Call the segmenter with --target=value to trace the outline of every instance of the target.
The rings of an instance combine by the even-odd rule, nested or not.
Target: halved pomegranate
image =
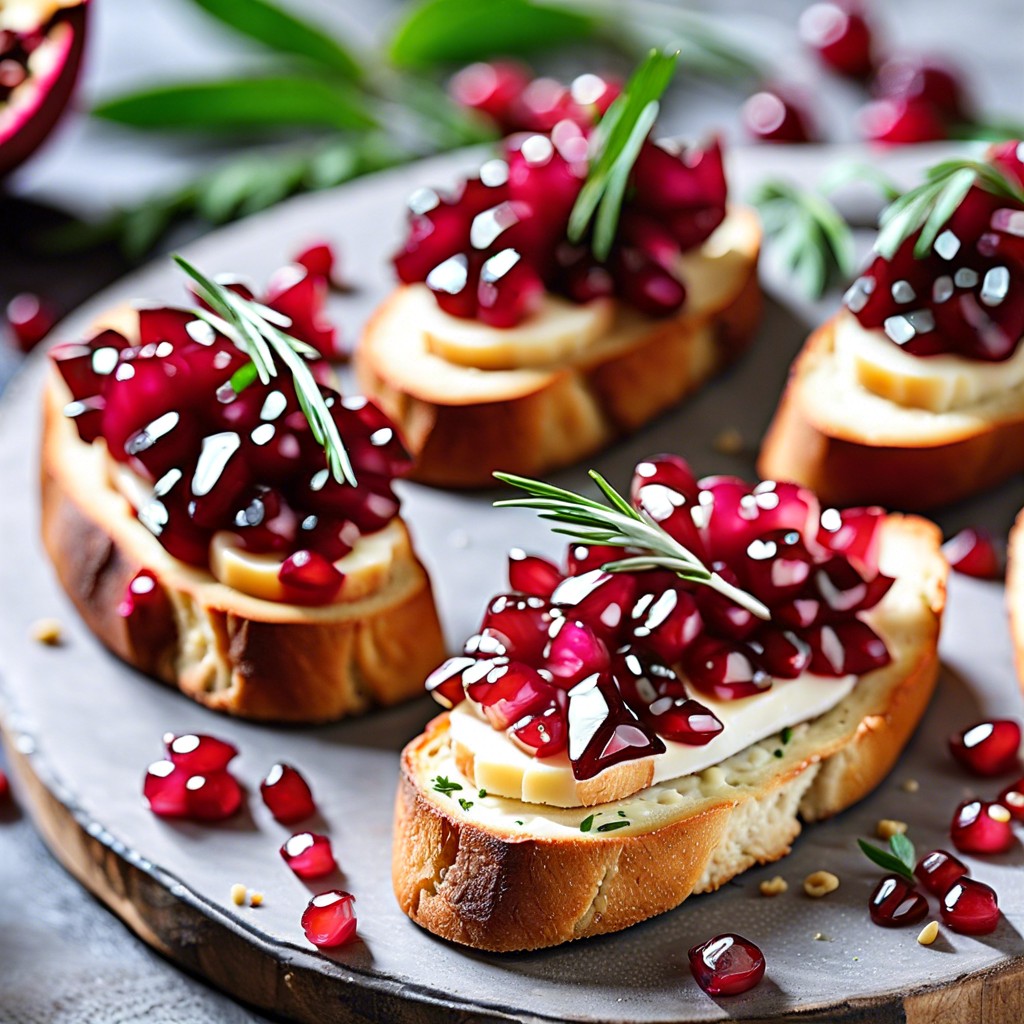
[[[70,99],[77,77],[83,49],[89,0],[25,0],[0,6],[0,178],[29,157],[48,136]]]

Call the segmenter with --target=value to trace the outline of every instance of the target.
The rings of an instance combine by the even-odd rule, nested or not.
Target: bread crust
[[[1016,411],[1001,415],[963,415],[929,414],[929,437],[888,437],[871,424],[874,438],[868,432],[829,416],[823,403],[814,403],[812,373],[833,354],[835,316],[812,333],[791,369],[788,383],[762,445],[757,471],[763,478],[797,482],[814,490],[823,502],[840,506],[871,504],[921,511],[949,504],[992,487],[1024,469],[1024,401]]]
[[[41,481],[42,539],[61,583],[89,628],[112,652],[141,671],[177,687],[192,699],[216,710],[246,718],[296,723],[325,722],[412,698],[421,692],[423,675],[444,657],[443,639],[427,574],[410,550],[382,590],[365,599],[312,609],[255,599],[215,582],[209,574],[174,560],[131,514],[128,504],[100,474],[89,470],[91,446],[83,444],[63,412],[63,385],[52,373],[46,386]],[[142,613],[124,617],[118,610],[131,580],[144,566],[155,573],[164,598]]]
[[[847,700],[856,712],[841,711],[843,725],[824,745],[812,731],[788,745],[783,759],[772,759],[756,787],[714,791],[693,801],[674,818],[671,810],[647,832],[544,836],[539,829],[503,827],[474,820],[448,796],[432,791],[429,770],[449,740],[448,713],[440,714],[404,751],[396,804],[392,878],[400,907],[418,924],[448,940],[495,952],[540,948],[618,930],[678,906],[692,893],[712,891],[750,866],[782,858],[801,829],[800,822],[833,816],[864,797],[887,776],[926,708],[938,674],[937,638],[945,594],[946,567],[939,550],[941,536],[934,524],[915,517],[896,517],[903,532],[898,539],[920,550],[921,594],[915,642],[896,664],[865,677]]]
[[[749,264],[734,294],[723,307],[702,315],[649,320],[634,342],[590,362],[582,360],[555,368],[493,375],[502,382],[486,400],[462,401],[433,387],[428,373],[411,380],[380,352],[379,339],[404,289],[399,289],[379,307],[367,325],[353,358],[359,384],[401,427],[407,443],[418,459],[413,478],[437,486],[468,488],[490,485],[495,469],[533,476],[574,463],[634,430],[674,405],[736,359],[748,346],[760,320],[762,297],[756,274],[759,229],[751,217],[754,236]]]

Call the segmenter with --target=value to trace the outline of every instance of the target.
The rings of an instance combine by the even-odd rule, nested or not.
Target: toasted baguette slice
[[[922,511],[947,504],[985,490],[1024,469],[1024,387],[1013,388],[956,411],[934,412],[922,408],[904,407],[868,391],[848,377],[835,354],[833,318],[812,333],[793,365],[789,381],[762,446],[757,470],[763,478],[793,481],[813,489],[823,502],[840,506],[871,504]]]
[[[891,516],[886,524],[882,550],[882,569],[898,578],[871,621],[890,646],[893,662],[862,677],[846,698],[822,716],[794,728],[787,744],[777,734],[702,772],[652,786],[628,798],[597,807],[564,809],[477,794],[472,780],[459,771],[450,741],[447,713],[439,716],[404,750],[397,805],[392,878],[401,908],[418,924],[446,939],[494,952],[533,949],[615,931],[678,906],[689,894],[712,891],[751,866],[783,857],[805,822],[832,816],[868,794],[890,771],[928,704],[939,670],[937,647],[947,571],[936,526],[918,517]],[[434,789],[438,775],[464,787],[450,796]],[[600,834],[596,823],[624,820],[631,825]],[[582,833],[580,823],[595,813],[595,827]],[[469,809],[462,808],[457,796],[466,796]]]
[[[440,486],[471,487],[490,485],[494,469],[533,476],[576,462],[622,435],[631,433],[693,391],[737,357],[750,341],[760,317],[761,295],[756,276],[761,234],[756,214],[742,207],[730,210],[730,247],[717,270],[715,258],[686,262],[681,269],[691,294],[679,315],[661,319],[646,318],[617,304],[611,326],[604,335],[560,363],[510,369],[484,369],[452,363],[431,352],[417,313],[424,298],[433,302],[423,285],[400,287],[379,307],[366,328],[354,355],[359,384],[402,429],[406,442],[417,457],[416,479]]]
[[[220,583],[210,573],[176,560],[136,518],[128,500],[110,484],[104,445],[83,443],[62,410],[70,396],[54,370],[46,383],[42,468],[42,536],[62,585],[91,630],[114,653],[140,670],[178,687],[190,697],[214,709],[249,718],[302,723],[324,722],[408,699],[420,693],[422,676],[444,657],[444,644],[428,577],[413,552],[405,526],[399,518],[388,527],[394,534],[390,567],[367,594],[324,607],[305,607],[256,598]],[[125,617],[117,610],[133,577],[142,567],[152,571],[168,600],[145,614]]]

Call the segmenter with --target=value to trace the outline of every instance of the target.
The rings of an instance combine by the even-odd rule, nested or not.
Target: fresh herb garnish
[[[635,550],[636,554],[605,564],[602,568],[610,572],[668,569],[683,579],[709,586],[760,618],[769,620],[770,610],[756,598],[731,584],[711,570],[646,514],[635,509],[594,469],[588,473],[613,507],[550,484],[502,472],[493,473],[498,480],[527,492],[528,497],[497,500],[494,507],[519,507],[536,510],[542,518],[562,525],[552,528],[556,532],[588,545],[605,545]]]
[[[783,745],[787,745],[790,741],[794,732],[791,727],[787,726],[781,732],[781,740]]]
[[[625,827],[629,827],[631,823],[627,820],[619,820],[605,823],[597,827],[596,831],[601,832],[610,832]]]
[[[625,818],[626,817],[626,813],[625,811],[621,809],[617,811],[618,816],[621,817]]]
[[[821,191],[801,188],[784,180],[769,180],[761,184],[750,198],[761,214],[765,232],[782,267],[793,275],[809,298],[818,299],[829,285],[851,277],[855,268],[855,253],[852,232],[843,217]]]
[[[478,792],[478,798],[482,799],[486,798],[488,795],[485,789],[481,788]]]
[[[580,824],[579,828],[581,832],[589,832],[592,828],[594,823],[595,815],[591,814],[584,819]]]
[[[784,751],[780,748],[776,748],[773,753],[775,757],[781,759],[784,755]]]
[[[916,856],[914,846],[907,836],[899,832],[889,838],[889,852],[858,838],[858,844],[863,853],[873,862],[888,871],[895,872],[913,883],[916,882],[914,871]]]
[[[196,293],[212,310],[198,309],[194,312],[248,354],[260,380],[265,384],[278,375],[280,361],[291,375],[300,407],[317,442],[323,447],[332,476],[340,483],[356,484],[356,478],[348,454],[330,410],[310,369],[309,359],[318,357],[316,349],[285,332],[292,325],[289,318],[253,300],[247,299],[205,275],[178,254],[173,259],[195,281]],[[235,382],[236,372],[231,381],[232,388],[239,390]]]
[[[660,107],[659,101],[674,73],[679,51],[665,54],[653,49],[631,76],[619,97],[614,101],[598,124],[593,135],[588,175],[571,211],[567,234],[571,242],[580,243],[593,220],[592,250],[598,260],[606,259],[612,247],[630,174],[642,146],[653,126]]]
[[[463,786],[456,782],[451,781],[445,776],[437,775],[433,781],[433,790],[449,797],[454,792],[463,790]]]
[[[519,819],[518,818],[515,822],[516,824],[521,826],[524,825],[524,821]]]
[[[458,801],[463,810],[468,812],[474,805],[473,802],[463,797],[459,797]]]
[[[901,244],[920,229],[920,234],[914,246],[914,257],[921,258],[927,256],[943,227],[975,184],[992,194],[1024,204],[1024,187],[1012,180],[998,167],[980,160],[962,158],[942,162],[929,169],[922,184],[902,195],[885,208],[880,217],[880,229],[874,249],[886,259],[892,259]]]

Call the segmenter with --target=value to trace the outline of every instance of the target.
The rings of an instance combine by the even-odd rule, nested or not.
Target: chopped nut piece
[[[259,907],[263,904],[264,898],[262,893],[253,891],[250,896],[250,906],[255,907]]]
[[[742,453],[743,449],[743,440],[742,436],[738,430],[734,428],[729,428],[720,432],[715,438],[713,442],[713,448],[717,453],[725,455],[738,455]]]
[[[828,936],[820,932],[816,932],[813,937],[815,941],[832,941]]]
[[[876,826],[876,833],[879,839],[889,840],[893,835],[906,833],[908,827],[906,823],[895,819],[880,819]]]
[[[760,882],[759,886],[759,890],[762,896],[770,897],[785,893],[789,886],[783,877],[777,875],[770,879]]]
[[[922,945],[929,945],[933,944],[937,937],[939,928],[937,921],[933,920],[927,923],[922,929],[917,938],[917,942]]]
[[[59,620],[52,618],[42,618],[33,623],[31,629],[31,637],[37,642],[50,646],[56,646],[60,644],[62,639],[62,632]]]
[[[903,782],[902,787],[907,793],[915,793],[919,791],[920,785],[916,779],[909,778]]]
[[[814,898],[820,898],[836,890],[840,883],[838,877],[827,871],[821,870],[812,873],[806,877],[803,884],[805,893]]]
[[[236,882],[230,889],[230,896],[233,903],[237,906],[241,906],[245,903],[247,892],[246,886]]]

